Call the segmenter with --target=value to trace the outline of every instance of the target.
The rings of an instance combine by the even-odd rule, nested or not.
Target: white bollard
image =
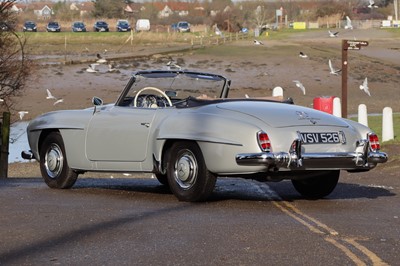
[[[365,104],[360,104],[358,107],[358,123],[360,123],[368,127],[368,121],[367,108]]]
[[[394,139],[393,117],[393,113],[392,108],[388,107],[386,107],[383,109],[382,128],[382,142],[387,141]]]
[[[333,115],[337,117],[342,117],[341,106],[341,101],[339,97],[335,97],[333,100]]]
[[[277,88],[276,86],[273,90],[272,96],[275,97],[283,96],[283,91],[282,87],[277,86]]]

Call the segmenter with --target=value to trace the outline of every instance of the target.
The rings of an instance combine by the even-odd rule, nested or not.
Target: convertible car
[[[93,107],[81,110],[68,110],[46,113],[32,120],[27,129],[30,151],[22,151],[22,158],[39,160],[42,177],[49,187],[63,189],[73,187],[79,174],[89,171],[119,172],[123,173],[144,172],[153,173],[161,183],[169,187],[178,199],[184,201],[204,201],[212,193],[218,176],[250,178],[265,181],[278,181],[290,179],[296,190],[305,197],[315,199],[329,195],[337,185],[341,170],[356,172],[372,170],[378,163],[385,163],[388,158],[386,153],[380,151],[378,136],[367,127],[353,121],[336,117],[320,111],[296,105],[289,99],[254,97],[228,97],[232,81],[220,75],[179,70],[153,70],[135,72],[115,103],[105,105],[99,97],[93,97]]]

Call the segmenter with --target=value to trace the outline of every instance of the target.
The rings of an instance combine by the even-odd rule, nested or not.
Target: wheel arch
[[[40,151],[42,146],[44,142],[44,141],[49,134],[53,132],[57,132],[60,133],[60,131],[58,129],[54,128],[48,128],[50,129],[45,129],[41,131],[40,136],[38,141],[37,152],[38,150],[37,160],[40,160]]]

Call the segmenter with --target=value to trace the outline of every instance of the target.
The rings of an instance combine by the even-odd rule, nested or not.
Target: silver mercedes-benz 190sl
[[[73,186],[79,174],[89,171],[118,172],[152,172],[162,184],[167,185],[178,199],[184,201],[203,201],[212,193],[218,176],[233,176],[268,181],[291,180],[296,190],[305,197],[314,199],[325,197],[333,191],[337,184],[341,170],[352,172],[367,171],[388,160],[387,154],[380,151],[380,144],[377,136],[371,129],[353,121],[336,117],[320,111],[296,105],[290,100],[258,98],[228,98],[231,81],[220,75],[180,70],[136,71],[114,104],[106,104],[99,98],[93,97],[93,107],[81,110],[68,110],[52,112],[41,115],[30,122],[27,129],[30,151],[22,151],[22,158],[39,160],[42,175],[47,185],[52,188],[69,188]]]

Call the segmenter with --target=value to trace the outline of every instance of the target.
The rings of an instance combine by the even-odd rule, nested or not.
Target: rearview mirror
[[[92,98],[92,104],[96,106],[104,105],[103,104],[103,100],[100,98],[95,96],[95,97]]]

